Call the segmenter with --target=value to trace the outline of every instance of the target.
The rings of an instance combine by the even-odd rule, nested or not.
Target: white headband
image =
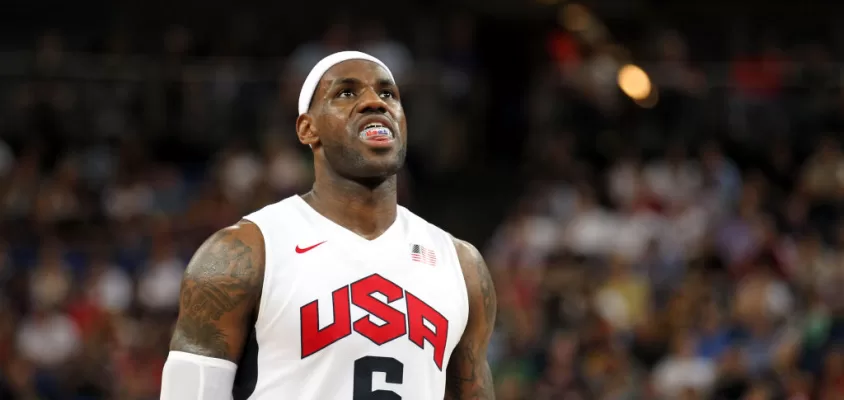
[[[373,62],[384,68],[390,76],[390,78],[394,80],[392,73],[386,65],[378,59],[366,53],[355,51],[342,51],[330,55],[324,58],[316,64],[310,72],[305,80],[301,90],[298,102],[298,109],[299,115],[307,113],[315,91],[323,75],[332,67],[342,62],[350,60],[365,60]]]

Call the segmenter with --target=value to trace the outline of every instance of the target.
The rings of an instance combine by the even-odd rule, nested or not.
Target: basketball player
[[[213,235],[201,246],[188,265],[181,288],[180,311],[163,374],[162,400],[296,400],[493,399],[494,393],[486,353],[496,314],[496,294],[487,268],[478,250],[397,205],[396,174],[404,163],[407,143],[406,122],[398,89],[389,69],[378,59],[360,52],[339,52],[324,58],[313,68],[301,90],[296,127],[299,141],[313,149],[316,180],[311,191],[268,206]]]

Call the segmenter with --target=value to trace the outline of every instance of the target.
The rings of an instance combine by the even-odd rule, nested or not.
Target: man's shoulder
[[[471,243],[465,240],[456,237],[452,235],[451,238],[461,264],[464,266],[473,265],[484,260],[479,250]]]
[[[264,241],[263,235],[259,227],[253,222],[246,220],[241,220],[235,224],[219,230],[210,236],[200,247],[194,255],[185,272],[185,277],[207,280],[221,277],[234,278],[240,281],[244,286],[261,278],[265,262]]]

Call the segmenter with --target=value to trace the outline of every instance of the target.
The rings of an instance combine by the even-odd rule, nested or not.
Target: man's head
[[[307,78],[300,95],[297,131],[300,142],[308,145],[313,149],[316,162],[345,178],[360,181],[377,181],[396,174],[404,163],[406,151],[406,122],[397,87],[389,70],[382,62],[364,53],[352,52],[340,52],[327,57],[318,63]]]

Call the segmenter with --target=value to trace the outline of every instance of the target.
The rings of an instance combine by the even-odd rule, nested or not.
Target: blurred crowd
[[[533,94],[537,105],[556,104],[556,108],[536,111],[533,143],[525,160],[526,192],[490,240],[485,254],[498,283],[500,325],[491,351],[500,400],[533,399],[786,399],[844,399],[844,219],[844,157],[840,122],[844,104],[839,67],[829,49],[820,44],[771,44],[736,53],[719,74],[689,60],[683,38],[673,31],[652,39],[653,57],[646,66],[661,89],[660,104],[635,116],[622,110],[621,94],[607,82],[620,61],[604,55],[615,51],[596,49],[585,59],[569,43],[580,39],[566,32],[552,35],[553,73],[536,87],[554,88]]]
[[[73,50],[59,32],[44,34],[31,52],[1,55],[0,103],[0,399],[157,399],[182,273],[192,253],[208,235],[254,209],[310,188],[310,155],[294,139],[295,100],[304,75],[322,55],[352,46],[380,57],[392,68],[407,100],[411,153],[400,196],[402,204],[423,203],[437,191],[411,191],[413,181],[436,184],[478,166],[469,162],[485,134],[487,116],[502,100],[526,121],[523,151],[513,171],[523,183],[523,194],[482,247],[497,284],[500,317],[489,353],[500,399],[620,400],[625,399],[844,399],[844,223],[844,156],[842,152],[844,99],[833,49],[823,44],[766,41],[736,51],[717,69],[691,60],[689,47],[679,32],[659,31],[645,38],[635,57],[660,93],[635,105],[617,88],[616,71],[632,57],[602,29],[550,29],[538,54],[523,99],[501,99],[480,64],[472,19],[456,17],[440,25],[421,24],[414,39],[395,41],[375,22],[360,33],[339,22],[321,38],[298,47],[285,60],[204,54],[235,54],[256,40],[247,23],[203,54],[188,28],[167,30],[161,55],[137,56],[127,38],[114,34],[95,53]],[[462,221],[433,221],[449,229]],[[506,143],[485,148],[510,151]]]
[[[706,142],[691,154],[678,145],[648,160],[631,151],[598,175],[602,185],[588,185],[575,176],[535,187],[500,229],[486,254],[499,283],[501,329],[497,330],[494,357],[502,399],[571,399],[843,399],[844,348],[843,299],[841,289],[844,278],[844,225],[839,221],[844,190],[844,158],[836,140],[827,137],[798,168],[787,143],[776,143],[760,168],[742,172],[717,144]],[[555,156],[568,157],[565,149]]]

